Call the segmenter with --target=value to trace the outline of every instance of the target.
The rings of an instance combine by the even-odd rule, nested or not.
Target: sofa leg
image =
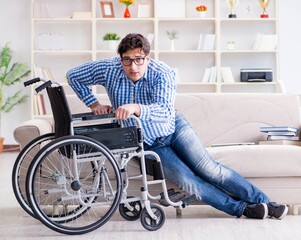
[[[178,208],[176,208],[176,217],[182,217],[182,209]]]
[[[292,205],[292,214],[294,215],[298,215],[299,209],[299,205]]]

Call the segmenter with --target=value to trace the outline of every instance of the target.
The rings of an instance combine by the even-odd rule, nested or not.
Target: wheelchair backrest
[[[54,128],[55,136],[56,138],[64,136],[70,135],[70,127],[72,119],[71,114],[69,107],[64,90],[62,86],[56,86],[54,87],[50,86],[48,87],[47,88],[47,93],[49,98],[52,111],[54,120]]]

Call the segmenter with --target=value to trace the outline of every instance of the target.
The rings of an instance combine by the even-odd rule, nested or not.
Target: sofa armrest
[[[45,119],[33,119],[27,121],[23,123],[15,129],[13,133],[14,137],[15,140],[20,144],[20,148],[23,149],[26,144],[27,144],[34,139],[44,134],[48,133],[53,132],[53,127],[51,122]]]

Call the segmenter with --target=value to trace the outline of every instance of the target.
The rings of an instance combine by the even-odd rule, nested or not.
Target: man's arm
[[[95,96],[94,96],[90,87],[91,85],[95,84],[95,68],[96,63],[91,61],[81,65],[68,71],[66,75],[67,79],[68,79],[68,83],[70,86],[74,91],[79,98],[84,102],[86,106],[91,106],[92,104],[97,102],[97,100]]]

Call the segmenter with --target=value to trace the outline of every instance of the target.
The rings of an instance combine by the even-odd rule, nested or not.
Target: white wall
[[[299,59],[301,56],[301,31],[299,27],[301,20],[299,16],[299,11],[301,8],[301,1],[295,0],[279,0],[279,10],[280,20],[279,25],[280,41],[280,76],[288,93],[301,93],[301,83]],[[27,63],[30,66],[30,29],[31,25],[30,18],[30,6],[31,0],[0,0],[1,5],[0,12],[0,46],[2,46],[8,42],[15,53],[14,58],[15,61]],[[29,110],[30,108],[29,103],[17,107],[10,113],[4,115],[2,126],[2,134],[6,139],[4,144],[14,144],[15,142],[12,135],[13,130],[21,123],[30,118]],[[29,94],[29,89],[24,89],[25,92]],[[24,88],[20,85],[15,88]]]
[[[20,62],[28,64],[30,67],[30,51],[31,43],[30,45],[31,33],[30,6],[31,2],[30,0],[0,0],[1,5],[0,10],[0,45],[1,47],[8,43],[13,51],[14,52],[13,59],[14,62]],[[12,135],[14,128],[26,120],[30,119],[30,107],[29,103],[20,105],[13,109],[10,113],[4,114],[2,124],[2,129],[0,134],[5,137],[5,144],[14,144],[15,142]],[[8,88],[4,94],[4,98],[7,93],[12,93],[16,91],[14,90],[24,89],[24,93],[29,94],[29,89],[25,89],[21,83],[13,88]]]
[[[295,0],[279,0],[279,32],[280,40],[279,38],[280,48],[280,77],[283,82],[287,92],[290,93],[296,93],[301,94],[301,68],[300,64],[301,50],[301,30],[300,26],[301,22],[300,13],[301,5],[301,1]]]

